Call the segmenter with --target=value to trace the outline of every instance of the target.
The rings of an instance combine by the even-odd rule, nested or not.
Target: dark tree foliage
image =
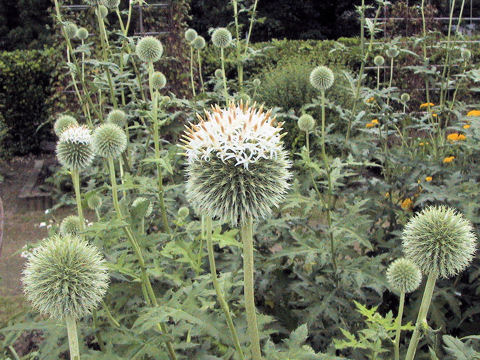
[[[50,33],[51,16],[49,10],[52,5],[51,0],[0,0],[0,49],[9,51],[17,49],[42,49],[44,45],[49,43]]]

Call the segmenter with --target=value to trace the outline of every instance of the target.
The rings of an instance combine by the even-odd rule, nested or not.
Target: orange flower
[[[459,134],[458,136],[458,140],[461,141],[466,140],[466,136],[463,134]]]
[[[426,182],[430,182],[434,179],[430,176],[427,176],[425,179]]]
[[[411,210],[411,209],[413,205],[413,200],[412,202],[411,198],[405,198],[401,203],[401,208],[404,210]]]
[[[466,124],[462,127],[465,129],[468,129],[472,126],[470,124]]]
[[[455,158],[455,156],[449,156],[451,157],[447,157],[443,159],[443,163],[451,163]]]
[[[467,116],[470,117],[479,117],[480,115],[480,110],[470,110],[472,111],[468,112]]]
[[[365,101],[368,103],[372,103],[371,102],[375,101],[374,97],[371,97]]]
[[[420,105],[420,109],[431,107],[435,106],[434,105],[433,103],[424,103]]]
[[[457,133],[452,133],[448,135],[447,138],[450,141],[458,141],[459,139],[459,134]]]
[[[371,128],[375,126],[375,124],[371,123],[367,123],[366,126],[367,128]]]
[[[437,116],[438,118],[438,114],[434,113],[432,113],[432,116],[436,118]]]
[[[379,123],[378,119],[374,119],[370,122],[375,125],[379,124]]]

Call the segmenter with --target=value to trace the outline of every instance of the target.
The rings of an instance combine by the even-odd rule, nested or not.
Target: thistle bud
[[[145,62],[149,62],[153,63],[159,61],[163,54],[163,46],[161,42],[157,39],[150,36],[148,36],[141,39],[137,44],[136,49],[136,53],[140,60]]]
[[[194,48],[197,50],[202,50],[206,45],[205,39],[201,36],[197,36],[193,41],[192,44],[193,48]]]
[[[380,67],[384,65],[385,61],[384,57],[379,55],[374,58],[374,64],[378,67]]]
[[[55,122],[54,126],[54,130],[55,134],[59,137],[64,131],[73,126],[78,126],[78,122],[77,121],[73,116],[67,115],[60,115]]]
[[[420,285],[422,276],[419,268],[411,261],[407,259],[402,258],[396,260],[392,263],[390,265],[387,270],[387,279],[392,289],[401,293],[410,293],[416,290]]]
[[[83,126],[73,126],[75,127],[70,127],[61,133],[59,141],[58,140],[56,151],[57,157],[61,164],[72,170],[81,170],[87,167],[93,161],[94,155],[92,144],[92,137],[89,129]]]
[[[81,221],[79,217],[74,215],[70,215],[63,219],[60,225],[59,231],[61,235],[65,235],[63,236],[70,235],[75,236],[79,234],[82,228],[82,226]]]
[[[198,35],[196,31],[194,29],[190,28],[185,32],[185,39],[190,43],[191,43],[196,39]]]
[[[114,124],[122,128],[126,125],[127,117],[124,111],[119,109],[113,109],[107,116],[107,122],[110,123]]]
[[[228,29],[224,28],[218,28],[213,32],[212,37],[212,42],[214,46],[221,48],[225,48],[229,46],[231,44],[232,40],[232,35]]]
[[[93,138],[93,147],[97,155],[107,158],[111,157],[115,159],[119,157],[125,150],[127,145],[127,138],[125,132],[118,126],[114,124],[110,123],[105,123],[99,127],[94,131]]]
[[[315,124],[315,120],[312,116],[308,114],[303,114],[298,120],[298,126],[300,130],[305,132],[309,132],[314,129]]]
[[[318,90],[323,91],[327,90],[333,85],[334,81],[334,75],[332,71],[328,67],[324,66],[318,66],[311,72],[310,77],[310,82],[313,87]]]
[[[152,74],[152,85],[155,90],[160,90],[166,86],[166,82],[167,82],[165,75],[161,72],[157,71]]]

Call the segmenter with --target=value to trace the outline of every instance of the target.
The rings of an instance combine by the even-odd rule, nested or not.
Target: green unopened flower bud
[[[196,50],[202,50],[206,45],[205,39],[202,36],[198,36],[193,40],[192,45]]]
[[[391,263],[387,270],[387,279],[392,289],[393,290],[402,293],[410,293],[416,290],[419,286],[421,282],[422,275],[420,270],[416,264],[411,261],[407,259],[401,258]]]
[[[107,158],[111,157],[115,159],[119,157],[125,150],[127,145],[127,138],[125,132],[118,126],[114,124],[110,123],[105,123],[99,127],[94,131],[93,138],[93,146],[97,155]]]
[[[108,15],[108,9],[107,7],[103,5],[99,5],[96,11],[98,12],[99,11],[101,17],[104,18]]]
[[[119,109],[113,109],[107,116],[107,122],[112,123],[122,128],[125,126],[127,119],[125,112]]]
[[[79,234],[82,228],[82,226],[81,221],[79,217],[74,215],[70,215],[63,219],[60,225],[59,231],[61,235],[70,235],[74,236]]]
[[[194,29],[190,28],[185,32],[185,39],[190,43],[191,43],[195,40],[198,35],[196,31]]]
[[[471,51],[467,49],[464,49],[464,47],[461,51],[461,56],[462,60],[466,62],[470,60],[471,56]]]
[[[225,48],[229,46],[231,44],[232,40],[232,35],[228,29],[224,28],[218,28],[213,32],[212,37],[212,42],[214,46],[221,48]]]
[[[384,57],[379,55],[374,58],[374,64],[378,67],[380,67],[384,65],[385,61]]]
[[[153,205],[151,201],[144,197],[139,197],[135,199],[132,204],[132,208],[134,208],[134,209],[139,206],[143,203],[148,202],[147,209],[144,216],[147,217],[148,217],[152,214],[153,210]]]
[[[403,93],[401,96],[401,101],[405,103],[409,102],[410,100],[410,95],[407,93]]]
[[[403,240],[402,244],[405,257],[413,261],[421,270],[425,275],[436,274],[441,277],[446,278],[456,275],[465,269],[471,262],[475,253],[477,240],[471,223],[455,210],[444,206],[432,206],[423,210],[408,222],[403,232]]]
[[[92,310],[96,309],[106,292],[108,287],[109,278],[104,260],[98,249],[77,237],[69,235],[63,236],[54,236],[42,242],[29,258],[24,271],[23,282],[26,297],[32,304],[34,309],[57,320],[62,320],[69,316],[78,319],[89,314]]]
[[[182,219],[186,218],[189,214],[189,208],[187,207],[180,207],[177,213],[178,217]]]
[[[152,74],[152,85],[155,90],[159,90],[165,87],[167,81],[165,75],[161,72],[157,71]]]
[[[114,10],[118,8],[120,4],[120,0],[102,0],[102,4],[104,5],[108,8]]]
[[[390,58],[395,58],[399,55],[399,51],[397,47],[395,46],[393,46],[386,50],[386,55]]]
[[[89,34],[87,29],[82,27],[77,30],[76,37],[81,40],[86,40],[88,38]]]
[[[137,44],[136,49],[136,53],[140,60],[145,62],[149,62],[153,63],[157,61],[162,57],[163,53],[163,46],[161,42],[157,39],[150,36],[148,36],[141,39]]]
[[[78,28],[76,24],[71,22],[69,22],[63,26],[66,34],[69,39],[74,39],[76,36],[78,29]]]
[[[253,80],[253,83],[254,87],[258,87],[262,84],[261,83],[260,79],[257,78]]]
[[[88,196],[87,203],[88,207],[92,210],[95,210],[100,208],[102,204],[102,199],[98,194],[94,194],[89,197]]]
[[[83,126],[74,126],[69,128],[62,132],[56,148],[57,157],[61,164],[69,169],[76,170],[81,170],[87,167],[93,161],[94,155],[92,144],[92,137],[89,129]]]
[[[300,130],[305,132],[309,132],[314,129],[315,124],[315,120],[312,116],[308,114],[303,114],[298,120],[298,126]]]
[[[223,73],[221,69],[216,69],[214,74],[216,78],[221,79],[223,78]]]
[[[60,115],[55,122],[54,126],[54,130],[55,134],[59,137],[65,130],[73,126],[78,126],[78,122],[77,121],[73,116],[67,115]]]
[[[333,85],[334,81],[334,75],[332,71],[328,67],[324,66],[318,66],[311,72],[310,77],[310,82],[313,87],[318,90],[323,91],[327,90]]]

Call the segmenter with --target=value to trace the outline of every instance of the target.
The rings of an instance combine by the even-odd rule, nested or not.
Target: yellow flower
[[[425,179],[426,182],[430,182],[434,179],[430,176],[427,176]]]
[[[411,198],[405,198],[401,203],[401,208],[404,210],[409,210],[411,209],[413,205],[413,200],[412,202]]]
[[[449,156],[451,157],[447,157],[443,159],[443,163],[450,163],[456,158],[453,156]]]
[[[479,117],[480,115],[480,110],[470,110],[472,111],[468,112],[467,116],[470,117]]]
[[[433,103],[424,103],[420,105],[420,109],[431,107],[435,106],[434,105]]]
[[[461,141],[466,140],[466,136],[463,134],[459,134],[458,136],[458,140]]]
[[[375,126],[375,124],[373,123],[367,123],[366,126],[367,128],[371,128]]]
[[[424,142],[420,142],[419,145],[419,146],[423,146],[426,144]]]
[[[436,118],[437,116],[438,118],[438,114],[434,113],[432,113],[432,116]]]
[[[462,127],[465,129],[468,129],[472,126],[470,124],[466,124]]]
[[[371,97],[365,101],[368,103],[372,103],[371,102],[375,101],[374,97]]]
[[[448,135],[447,138],[450,141],[458,141],[459,139],[459,134],[457,133],[452,133]]]
[[[385,194],[385,198],[388,198],[390,196],[389,192],[386,192]]]
[[[375,125],[379,124],[379,123],[378,119],[374,119],[370,122]]]

